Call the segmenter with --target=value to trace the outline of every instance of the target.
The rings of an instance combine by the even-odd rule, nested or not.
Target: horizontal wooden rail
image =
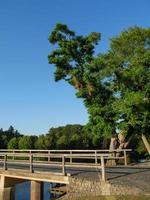
[[[87,153],[91,152],[95,153],[93,152],[100,152],[98,153],[107,152],[124,152],[122,151],[130,152],[133,150],[131,149],[116,149],[112,150],[106,149],[101,150],[103,149],[97,150],[81,150],[83,149],[79,150],[43,150],[27,149],[21,149],[23,150],[17,149],[0,149],[0,152],[15,152],[13,153],[18,152],[34,153],[35,151],[35,153],[38,152],[45,153],[43,152],[47,153],[51,152],[58,153],[64,153],[64,152],[68,153],[72,152],[70,153],[83,152],[87,152]]]

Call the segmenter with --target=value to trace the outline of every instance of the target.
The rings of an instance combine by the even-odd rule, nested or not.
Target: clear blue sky
[[[75,92],[72,87],[63,82],[55,83],[53,75],[54,70],[53,66],[49,65],[47,59],[47,55],[52,49],[47,38],[56,23],[65,23],[79,34],[87,34],[94,30],[102,33],[102,40],[99,45],[97,51],[104,51],[108,49],[109,45],[109,38],[114,35],[119,34],[119,32],[128,27],[136,25],[146,27],[150,27],[150,0],[43,0],[0,0],[0,93],[0,127],[7,129],[11,124],[22,133],[27,134],[39,134],[46,133],[50,127],[56,127],[61,125],[78,123],[85,124],[88,120],[88,116],[86,110],[83,105],[82,100],[75,97]]]

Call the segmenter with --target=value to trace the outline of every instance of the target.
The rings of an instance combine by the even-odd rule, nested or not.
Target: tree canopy
[[[63,79],[77,89],[77,96],[82,97],[92,96],[93,85],[92,84],[94,77],[90,76],[90,71],[92,70],[89,64],[94,58],[93,53],[94,55],[94,49],[100,39],[100,33],[92,32],[90,35],[86,36],[77,36],[74,31],[68,29],[67,25],[59,24],[57,24],[53,31],[52,32],[49,37],[49,42],[58,46],[58,48],[51,53],[48,57],[50,65],[50,63],[55,64],[56,68],[55,75],[55,80],[58,81],[62,79]]]
[[[143,133],[147,135],[150,129],[150,28],[145,29],[138,27],[132,27],[123,32],[118,36],[111,39],[110,50],[105,54],[106,58],[104,60],[103,69],[100,73],[105,72],[107,78],[109,79],[106,83],[106,87],[113,91],[113,95],[115,98],[112,104],[112,107],[115,114],[115,120],[119,129],[123,130],[127,133],[131,134],[139,134]]]
[[[49,54],[48,58],[50,64],[54,64],[56,68],[55,75],[55,80],[57,81],[63,79],[77,89],[77,97],[83,98],[86,107],[89,115],[89,121],[86,127],[87,131],[91,132],[93,140],[98,141],[102,136],[109,137],[118,130],[120,130],[128,136],[132,134],[148,134],[150,127],[150,28],[145,29],[138,27],[132,27],[122,32],[118,36],[114,37],[110,40],[110,48],[106,53],[95,55],[94,52],[95,47],[100,39],[100,33],[93,32],[87,36],[77,36],[74,31],[70,30],[67,25],[57,24],[49,36],[49,42],[52,44],[56,44],[56,49]]]
[[[3,130],[1,127],[0,132],[0,148],[2,149],[3,147],[3,149],[7,148],[8,142],[13,138],[17,138],[21,136],[21,134],[17,131],[19,130],[15,130],[13,126],[10,126],[7,130]]]

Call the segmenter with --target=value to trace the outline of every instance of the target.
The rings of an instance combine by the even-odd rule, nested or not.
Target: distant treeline
[[[40,135],[38,136],[34,135],[28,136],[30,135],[24,135],[20,133],[12,126],[11,126],[6,130],[0,129],[0,149],[55,149],[108,149],[109,147],[110,142],[110,138],[98,137],[86,131],[85,130],[84,126],[76,124],[74,125],[68,125],[55,128],[50,128],[50,129],[47,134]],[[133,143],[132,141],[129,147],[135,150],[136,157],[141,158],[147,157],[148,155],[143,144],[140,139],[136,138],[133,138]]]
[[[7,149],[5,148],[12,149],[86,149],[101,148],[107,148],[106,145],[110,143],[106,140],[92,136],[91,134],[84,131],[84,126],[76,124],[74,125],[69,125],[63,126],[56,128],[52,128],[49,130],[47,134],[43,134],[38,136],[34,135],[29,136],[21,134],[16,130],[15,130],[13,126],[10,126],[8,130],[6,130],[0,129],[0,148],[3,149]]]

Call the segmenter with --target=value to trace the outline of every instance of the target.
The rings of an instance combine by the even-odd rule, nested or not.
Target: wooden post
[[[4,170],[7,170],[7,155],[4,155]]]
[[[51,152],[49,151],[48,151],[49,154],[48,159],[49,163],[51,160],[50,156]]]
[[[105,168],[104,158],[105,157],[101,156],[101,165],[102,177],[102,181],[106,181]]]
[[[72,164],[72,151],[70,151],[70,164]]]
[[[33,173],[33,156],[34,155],[30,154],[30,172]]]
[[[62,155],[62,174],[65,175],[65,157],[66,156]]]
[[[14,153],[15,155],[15,150],[13,150],[13,160],[15,160],[15,156]]]
[[[127,157],[126,150],[124,150],[124,165],[127,166],[128,165],[127,161]]]
[[[95,164],[99,163],[97,161],[97,151],[95,151]]]

